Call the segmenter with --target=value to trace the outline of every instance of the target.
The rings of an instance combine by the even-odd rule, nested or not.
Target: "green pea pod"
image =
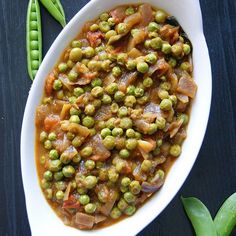
[[[26,41],[27,55],[27,59],[28,73],[31,79],[33,80],[35,76],[42,61],[42,41],[41,22],[41,18],[39,5],[38,0],[30,0],[28,5],[26,27]]]
[[[236,225],[236,193],[235,193],[229,197],[223,204],[217,213],[214,220],[215,227],[219,236],[229,236]]]
[[[66,24],[66,23],[64,11],[62,6],[59,0],[40,0],[41,2],[48,11],[62,26],[63,28]]]
[[[216,230],[213,221],[209,212],[205,205],[199,200],[196,198],[191,197],[189,198],[185,198],[181,197],[182,202],[184,206],[184,208],[194,228],[195,232],[197,236],[217,236]]]

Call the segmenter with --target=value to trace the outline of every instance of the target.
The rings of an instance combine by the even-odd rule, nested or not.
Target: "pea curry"
[[[142,204],[163,186],[168,169],[174,160],[180,156],[182,143],[186,137],[186,127],[188,123],[191,101],[195,96],[197,88],[192,76],[191,43],[176,19],[163,11],[152,7],[148,4],[121,6],[102,14],[94,21],[86,23],[77,38],[73,40],[64,52],[59,62],[46,79],[44,96],[36,112],[36,154],[37,168],[41,187],[46,199],[65,224],[80,229],[87,230],[109,225],[127,216],[132,216]]]

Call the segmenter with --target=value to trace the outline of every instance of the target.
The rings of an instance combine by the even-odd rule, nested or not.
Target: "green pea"
[[[46,140],[48,136],[46,132],[44,131],[43,130],[40,134],[40,142],[42,142],[46,141]]]
[[[52,148],[52,144],[50,140],[46,140],[44,143],[44,148],[48,150],[50,150]]]
[[[98,86],[102,86],[102,80],[98,78],[94,79],[93,79],[91,83],[91,84],[93,88]]]
[[[64,176],[68,178],[72,177],[75,173],[75,170],[73,166],[70,165],[66,165],[68,166],[63,167],[62,172]]]
[[[154,49],[160,49],[162,46],[162,39],[160,37],[156,37],[156,38],[151,39],[150,43],[150,47]]]
[[[74,89],[73,94],[77,97],[82,96],[80,95],[84,94],[84,89],[79,87],[75,88]],[[74,109],[75,109],[75,108],[74,107]]]
[[[157,56],[153,53],[149,53],[151,54],[147,54],[145,58],[145,61],[150,64],[155,64],[157,60]]]
[[[33,21],[37,21],[37,13],[33,11],[30,13],[30,20]],[[32,6],[33,6],[33,5],[32,4]]]
[[[119,105],[116,103],[112,103],[111,107],[110,108],[112,113],[117,113],[119,108]]]
[[[158,127],[156,123],[152,123],[151,125],[150,123],[148,130],[148,134],[150,135],[154,134],[157,130]]]
[[[144,160],[141,165],[141,170],[145,172],[151,171],[150,170],[152,167],[152,162],[149,160]]]
[[[94,188],[97,183],[97,179],[96,176],[88,175],[90,176],[88,176],[84,179],[85,187],[89,189],[90,189]]]
[[[173,157],[178,157],[181,153],[181,147],[179,145],[175,144],[176,145],[172,145],[170,149],[170,155],[175,156]]]
[[[114,67],[113,67],[112,71],[112,75],[116,77],[119,77],[122,73],[121,69],[119,68],[121,67],[116,66]]]
[[[99,24],[99,28],[101,32],[105,33],[109,31],[110,30],[110,26],[108,22],[104,21],[101,21]]]
[[[164,23],[167,17],[167,15],[164,11],[160,10],[157,10],[156,14],[155,15],[155,19],[157,23]]]
[[[115,19],[111,17],[107,20],[107,21],[110,27],[114,26],[115,24]]]
[[[134,95],[135,87],[134,85],[131,85],[127,87],[127,95]]]
[[[155,32],[159,30],[160,29],[160,25],[159,25],[155,22],[150,22],[148,26],[148,31],[151,32]]]
[[[85,107],[84,111],[86,115],[94,115],[96,110],[95,111],[95,106],[91,104],[89,104]]]
[[[85,205],[84,210],[85,208],[85,212],[91,214],[95,212],[97,207],[96,208],[96,204],[91,203],[87,203],[89,204]]]
[[[56,192],[56,199],[58,200],[62,200],[64,197],[64,192],[60,190]]]
[[[134,130],[130,128],[131,129],[127,129],[126,132],[126,136],[129,138],[135,138],[135,131]]]
[[[125,97],[125,103],[124,101],[125,106],[129,107],[133,107],[135,105],[136,101],[136,100],[135,96],[131,95]]]
[[[49,154],[49,158],[53,160],[58,159],[59,155],[57,151],[58,150],[53,149],[51,150],[50,150]]]
[[[137,143],[138,144],[136,139],[129,139],[127,140],[126,141],[126,148],[129,150],[133,150],[137,147]]]
[[[120,102],[124,100],[125,96],[125,95],[122,91],[118,91],[114,94],[114,98],[116,102]]]
[[[46,157],[43,155],[41,156],[40,157],[40,164],[43,165],[44,165],[46,161]]]
[[[126,64],[126,68],[129,70],[134,70],[136,68],[137,64],[138,63],[134,60],[129,59]]]
[[[32,60],[38,60],[39,58],[39,51],[37,50],[33,50],[30,52]]]
[[[163,100],[164,99],[165,99],[169,98],[169,94],[168,91],[160,89],[158,92],[158,94],[159,98]]]
[[[90,27],[90,31],[93,31],[94,32],[98,30],[99,28],[100,27],[96,24],[92,24]]]
[[[160,87],[161,89],[169,91],[171,88],[171,84],[168,82],[162,82],[160,85]]]
[[[91,47],[86,47],[83,52],[86,58],[92,58],[94,56],[95,52],[93,48]]]
[[[120,23],[118,24],[116,29],[118,34],[122,34],[126,33],[128,29],[128,25],[125,23]]]
[[[153,85],[153,81],[152,78],[148,77],[146,77],[143,81],[143,85],[145,88],[149,88]]]
[[[103,88],[99,86],[94,87],[91,91],[91,94],[95,97],[97,98],[103,96]]]
[[[106,92],[111,95],[115,94],[116,91],[118,91],[118,87],[117,83],[112,83],[108,85],[105,89]]]
[[[57,91],[61,89],[62,87],[62,82],[59,80],[55,80],[53,84],[53,89]]]
[[[191,71],[192,69],[191,64],[188,62],[183,62],[182,64],[181,62],[180,68],[183,70],[187,71]]]
[[[163,110],[167,111],[171,110],[172,106],[172,103],[170,99],[163,99],[160,104],[160,108]]]
[[[111,118],[107,121],[106,120],[106,124],[107,128],[112,129],[115,127],[114,122],[117,120],[113,117]]]
[[[82,46],[82,42],[79,40],[73,40],[71,43],[71,47],[74,48],[81,48]]]
[[[125,12],[125,13],[127,16],[131,15],[135,13],[135,11],[133,7],[128,7]]]
[[[137,65],[137,70],[142,73],[144,73],[148,72],[149,68],[148,64],[145,62],[138,62]]]
[[[79,200],[79,201],[82,205],[86,205],[87,204],[90,202],[90,197],[89,196],[84,194],[85,195],[80,195]]]
[[[112,150],[115,146],[115,138],[112,136],[109,135],[105,137],[103,141],[102,141],[104,146],[109,150]]]
[[[108,177],[111,182],[114,183],[118,181],[119,175],[116,171],[115,169],[109,169],[108,172]]]
[[[30,33],[30,40],[38,40],[38,31],[36,30],[31,30]]]
[[[53,175],[51,171],[45,171],[43,176],[45,180],[50,181],[53,179]]]
[[[124,118],[122,118],[120,122],[120,127],[123,129],[127,129],[132,128],[133,123],[131,119],[126,117]]]
[[[85,127],[90,128],[92,128],[93,127],[95,122],[93,118],[89,116],[87,116],[83,118],[82,123]]]
[[[132,193],[135,195],[139,194],[141,190],[141,186],[139,182],[140,181],[135,180],[131,182],[129,187],[130,187],[131,194]]]
[[[71,124],[72,123],[76,123],[79,124],[80,123],[80,119],[78,115],[72,115],[69,120]]]
[[[67,64],[65,63],[60,63],[58,66],[59,72],[66,72],[68,68]]]
[[[110,215],[110,217],[113,219],[117,219],[121,216],[122,212],[118,209],[120,208],[115,207],[111,210]]]
[[[38,29],[38,25],[37,21],[31,21],[30,24],[30,29],[33,30],[37,30]]]
[[[80,155],[83,157],[88,157],[92,155],[93,151],[92,147],[88,146],[86,147],[85,147],[81,150]]]
[[[126,159],[127,158],[130,156],[130,152],[126,149],[122,149],[121,151],[120,149],[119,156]]]
[[[49,183],[46,179],[42,179],[41,182],[41,186],[43,189],[47,189],[51,187],[51,183]]]
[[[128,187],[129,186],[131,182],[130,178],[126,177],[123,177],[121,181],[121,185],[125,187]]]
[[[142,97],[144,94],[144,90],[142,88],[136,87],[134,93],[135,97]]]
[[[57,181],[59,181],[63,179],[64,175],[63,175],[62,171],[58,171],[60,172],[55,172],[54,175],[54,179]]]
[[[127,53],[119,53],[117,56],[117,60],[118,64],[124,65],[126,62],[128,58],[128,57]]]
[[[56,189],[59,190],[63,191],[66,190],[67,186],[65,182],[63,181],[57,181],[55,184]]]
[[[185,55],[188,55],[191,51],[191,47],[187,44],[183,44],[183,50]]]
[[[161,117],[157,117],[156,121],[157,127],[157,128],[162,130],[163,129],[164,129],[166,125],[166,121],[165,118]]]
[[[114,128],[112,131],[112,135],[116,137],[118,136],[122,136],[123,134],[123,130],[120,128]]]
[[[47,199],[52,199],[52,192],[53,194],[52,189],[46,189],[45,192],[44,192]]]
[[[71,70],[68,75],[69,80],[73,82],[74,81],[77,79],[78,75],[78,73],[76,71],[72,70]]]
[[[88,69],[93,71],[97,71],[101,69],[101,62],[100,61],[92,60],[90,61],[89,61],[87,65]]]
[[[82,50],[79,48],[74,48],[70,51],[69,58],[69,59],[73,61],[73,62],[77,62],[81,60],[82,58]]]
[[[106,138],[104,137],[109,136],[111,135],[111,130],[109,128],[105,128],[101,130],[101,134],[102,138]]]
[[[178,120],[181,119],[183,120],[183,125],[187,125],[189,121],[189,118],[187,114],[181,113],[183,114],[179,114],[178,116]]]
[[[112,101],[111,97],[109,95],[105,94],[104,93],[102,100],[103,104],[107,105],[111,103]]]
[[[75,63],[73,61],[69,60],[68,59],[67,64],[68,68],[72,69],[74,67]]]
[[[163,42],[162,47],[161,49],[164,54],[168,54],[171,53],[171,45],[168,43],[164,43]]]
[[[127,202],[122,198],[121,198],[118,203],[117,206],[121,211],[124,211],[128,206]]]
[[[181,55],[182,53],[182,47],[180,45],[176,44],[174,44],[173,46],[172,44],[171,50],[173,55],[177,57]]]
[[[124,211],[125,214],[129,216],[133,215],[134,214],[136,210],[135,206],[128,206]]]
[[[145,39],[144,46],[147,50],[148,49],[151,47],[151,39],[147,39],[146,41]]]
[[[126,192],[124,195],[124,200],[128,203],[134,203],[136,199],[136,197],[130,192]]]
[[[60,160],[56,159],[57,160],[49,160],[48,163],[48,169],[53,172],[56,172],[61,170],[62,168],[62,162]]]
[[[99,18],[100,18],[101,21],[107,21],[109,17],[109,14],[106,12],[105,12],[101,14]]]
[[[95,167],[95,162],[92,160],[87,160],[85,163],[85,165],[86,169],[91,170],[93,170]]]
[[[114,30],[110,30],[105,34],[105,38],[108,40],[113,36],[117,35],[116,31]]]
[[[118,111],[118,115],[119,117],[123,117],[127,116],[128,112],[128,111],[127,107],[123,106],[121,107],[120,107]]]

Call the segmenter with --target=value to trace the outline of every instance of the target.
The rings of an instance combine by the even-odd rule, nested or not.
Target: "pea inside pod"
[[[38,0],[30,0],[28,6],[27,17],[26,34],[27,60],[28,72],[31,79],[33,80],[37,72],[42,60],[42,41],[41,22],[41,18],[39,5]]]
[[[66,23],[64,11],[62,6],[60,2],[60,0],[40,0],[41,2],[48,11],[62,26],[63,28],[66,24]]]

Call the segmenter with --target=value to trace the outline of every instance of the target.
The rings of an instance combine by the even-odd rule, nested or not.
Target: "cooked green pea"
[[[125,13],[127,16],[130,15],[134,14],[135,11],[133,7],[128,7],[125,12]]]
[[[177,60],[175,58],[171,57],[168,61],[168,64],[172,67],[174,68],[177,64]]]
[[[178,57],[179,56],[182,54],[182,47],[178,44],[174,44],[173,46],[172,44],[171,50],[173,55]]]
[[[76,123],[79,124],[80,123],[80,119],[78,115],[72,115],[69,120],[71,124],[72,123]]]
[[[127,192],[124,194],[124,198],[127,203],[134,203],[136,199],[136,198],[131,192]]]
[[[168,82],[162,82],[160,85],[160,87],[161,89],[169,91],[171,88],[171,84]]]
[[[97,207],[96,208],[96,204],[91,203],[87,203],[89,204],[85,205],[84,210],[85,208],[85,212],[91,214],[95,212]]]
[[[111,118],[107,121],[106,120],[106,124],[107,128],[112,129],[115,127],[114,122],[117,120],[113,117]]]
[[[160,107],[161,109],[166,111],[171,110],[172,106],[172,103],[170,99],[163,99],[160,104]]]
[[[51,183],[46,180],[47,179],[42,179],[41,182],[41,186],[43,189],[47,189],[51,187]]]
[[[100,61],[94,60],[92,60],[88,62],[87,65],[88,69],[92,71],[99,71],[101,69],[101,65],[102,65]]]
[[[40,157],[40,164],[43,165],[44,165],[46,161],[46,157],[43,155],[41,156]]]
[[[128,150],[132,150],[136,148],[137,147],[137,143],[138,144],[136,139],[130,139],[126,140],[126,147]]]
[[[73,61],[69,60],[68,59],[67,64],[68,68],[71,69],[74,67],[75,63]]]
[[[148,35],[149,38],[154,38],[159,37],[159,34],[156,32],[149,32]]]
[[[111,103],[112,101],[111,97],[109,95],[105,94],[104,93],[102,100],[103,104],[107,105]]]
[[[84,179],[85,187],[89,189],[90,189],[94,188],[97,183],[97,179],[96,176],[88,175],[90,176],[88,176]]]
[[[120,107],[118,111],[118,115],[119,117],[123,117],[127,116],[128,112],[128,111],[127,107],[123,106],[121,107]]]
[[[116,66],[114,67],[113,67],[112,71],[112,75],[116,77],[119,77],[122,73],[121,69],[119,68],[121,67]]]
[[[148,31],[151,32],[155,32],[159,30],[160,29],[160,25],[159,25],[155,22],[150,22],[148,26]]]
[[[168,54],[171,53],[171,45],[168,43],[163,43],[162,45],[162,49],[161,49],[164,54]]]
[[[127,53],[119,53],[117,56],[117,60],[118,64],[124,65],[126,62],[128,58],[128,57]]]
[[[137,99],[137,103],[141,105],[143,105],[149,101],[149,100],[148,96],[145,95]]]
[[[112,150],[115,146],[115,138],[114,137],[109,135],[110,136],[106,136],[103,141],[103,145],[109,150]]]
[[[109,25],[110,27],[111,25],[111,27],[115,25],[115,19],[111,17],[107,20],[107,21]]]
[[[126,132],[126,136],[129,138],[135,138],[135,131],[134,130],[130,128],[131,129],[127,129]]]
[[[135,87],[134,85],[129,85],[131,86],[128,86],[127,90],[127,94],[130,95],[134,95]]]
[[[89,46],[90,47],[86,47],[83,51],[84,54],[86,58],[90,58],[94,56],[95,52],[93,48]]]
[[[121,151],[120,149],[119,156],[123,158],[128,158],[130,156],[130,152],[126,149],[122,149]]]
[[[113,219],[117,219],[121,216],[122,212],[118,209],[120,208],[115,207],[111,210],[110,215],[110,217]]]
[[[136,87],[134,93],[135,97],[142,97],[144,94],[144,90],[142,88],[138,87]]]
[[[169,98],[171,101],[174,107],[177,103],[177,97],[175,95],[171,95],[170,97],[169,95]]]
[[[66,165],[68,166],[63,167],[62,172],[64,176],[68,178],[72,177],[75,173],[75,170],[73,166],[70,165]]]
[[[139,138],[140,140],[142,136],[141,133],[137,132],[135,132],[135,138],[139,140]]]
[[[54,179],[57,181],[59,181],[63,179],[64,175],[63,175],[62,171],[58,171],[60,172],[55,172],[54,175]]]
[[[137,64],[136,60],[133,60],[129,59],[126,64],[126,68],[129,70],[134,70],[136,68]]]
[[[112,103],[111,107],[110,108],[112,113],[114,113],[114,114],[118,112],[119,106],[117,103]]]
[[[125,106],[129,107],[133,107],[135,105],[136,101],[136,100],[135,96],[131,95],[125,97],[125,103],[124,101]]]
[[[161,117],[157,117],[156,121],[157,127],[157,128],[162,130],[163,129],[165,128],[166,122],[165,118]]]
[[[66,72],[68,68],[67,64],[65,63],[60,63],[58,66],[59,72]]]
[[[71,44],[71,47],[74,48],[81,48],[82,46],[82,42],[79,40],[73,40]]]
[[[123,130],[120,128],[114,128],[112,131],[112,135],[116,137],[118,136],[122,136],[123,134]]]
[[[76,136],[72,141],[72,145],[76,148],[81,146],[83,141],[84,140],[80,138],[82,137]]]
[[[122,198],[121,198],[118,203],[117,206],[121,211],[124,211],[128,206],[127,202]]]
[[[106,12],[105,12],[101,14],[99,18],[100,18],[101,21],[107,21],[109,17],[109,14]]]
[[[86,106],[84,110],[85,114],[88,115],[94,115],[94,114],[96,110],[95,111],[95,106],[91,104],[90,104],[86,105]]]
[[[99,28],[100,27],[96,24],[92,24],[90,27],[90,31],[93,31],[94,32],[98,30]]]
[[[178,119],[182,119],[183,121],[183,125],[187,125],[189,121],[189,118],[187,114],[181,113],[183,114],[179,114],[178,117]]]
[[[56,192],[56,199],[58,200],[62,200],[64,197],[64,192],[60,190]]]
[[[91,170],[93,170],[95,167],[95,162],[92,160],[87,160],[85,163],[85,165],[86,169]]]
[[[73,94],[77,97],[78,97],[84,93],[84,92],[83,88],[77,87],[78,88],[74,88]]]
[[[134,214],[136,210],[135,206],[128,206],[124,211],[125,214],[129,216],[133,215]]]
[[[92,80],[91,84],[93,88],[98,86],[102,86],[102,80],[98,78],[97,78],[93,80]]]
[[[91,94],[95,97],[97,98],[102,96],[103,94],[103,88],[99,86],[94,87],[91,91]]]
[[[187,55],[191,52],[191,47],[187,44],[183,44],[183,50],[186,56]]]
[[[159,98],[163,100],[164,99],[165,99],[169,98],[169,94],[168,91],[160,89],[159,88],[158,94]]]
[[[79,200],[80,204],[85,205],[89,203],[90,201],[90,197],[89,196],[84,194],[85,195],[80,195]]]
[[[109,136],[111,135],[111,130],[109,128],[105,128],[101,130],[101,134],[102,138],[106,138],[104,137]]]
[[[151,39],[150,43],[150,47],[154,49],[160,49],[162,46],[162,39],[160,37],[156,37],[156,38]]]
[[[104,21],[103,21],[99,23],[99,29],[104,33],[108,32],[110,30],[110,26],[108,22]]]
[[[146,77],[143,81],[143,85],[145,88],[149,88],[153,85],[153,81],[152,78],[148,77]]]
[[[87,116],[83,118],[82,123],[85,127],[90,128],[92,128],[95,122],[93,118],[89,116]]]
[[[74,163],[79,163],[81,160],[81,156],[78,154],[74,156],[72,160]]]
[[[69,59],[73,61],[73,62],[77,62],[81,60],[82,58],[82,50],[79,48],[74,48],[70,51],[69,58]]]
[[[58,160],[49,160],[48,163],[48,168],[50,171],[55,172],[60,171],[62,169],[62,165],[61,161],[57,159]]]
[[[192,69],[191,64],[188,62],[183,62],[182,64],[181,62],[180,68],[183,70],[187,71],[191,71]]]
[[[114,30],[110,30],[105,34],[105,38],[108,40],[113,36],[117,35],[117,32]]]
[[[157,56],[153,53],[149,53],[151,54],[146,55],[145,60],[147,63],[152,64],[156,63],[157,59]]]
[[[118,92],[118,87],[117,83],[112,83],[108,85],[105,89],[108,94],[113,95],[117,90]]]
[[[51,149],[53,150],[50,150],[49,154],[49,158],[53,160],[58,159],[59,155],[56,149]]]
[[[42,131],[40,134],[40,142],[42,142],[46,141],[48,135],[47,134],[45,131]]]
[[[139,182],[140,181],[135,180],[131,182],[129,187],[130,187],[131,194],[132,193],[135,195],[139,194],[141,190],[141,186]]]
[[[167,15],[164,11],[160,10],[157,10],[156,14],[155,15],[155,19],[157,23],[164,23],[167,17]]]
[[[147,50],[148,49],[151,47],[151,39],[147,39],[146,41],[145,39],[144,46]]]
[[[53,179],[53,175],[51,171],[47,170],[49,171],[45,171],[43,176],[45,180],[50,181]]]
[[[71,81],[75,81],[77,79],[78,75],[78,73],[76,71],[72,70],[71,70],[68,75],[69,80]]]
[[[118,34],[123,34],[127,32],[128,28],[127,24],[125,23],[120,23],[118,24],[116,29]]]
[[[141,165],[141,170],[145,172],[151,171],[150,170],[152,167],[152,162],[149,160],[144,160]]]
[[[44,143],[44,148],[48,150],[52,148],[52,144],[50,140],[46,140]]]
[[[138,62],[137,65],[137,70],[142,73],[144,73],[148,72],[149,68],[148,64],[145,62]]]
[[[83,157],[88,157],[92,155],[93,151],[92,147],[88,146],[86,147],[85,147],[81,150],[80,155]]]
[[[114,98],[116,102],[120,102],[124,100],[125,96],[125,95],[122,91],[118,91],[114,94]]]
[[[57,181],[55,184],[56,189],[59,190],[63,191],[66,190],[67,187],[66,182],[62,181]]]
[[[131,119],[126,117],[124,118],[122,118],[120,122],[120,127],[123,129],[127,129],[132,128],[133,123]]]
[[[109,169],[108,172],[108,176],[109,180],[113,183],[117,182],[118,178],[119,178],[119,174],[117,173],[115,169]]]
[[[148,134],[150,135],[154,134],[157,130],[158,127],[156,123],[152,123],[151,125],[150,123],[148,130]]]
[[[129,186],[131,182],[130,178],[126,177],[123,177],[121,181],[121,185],[125,187],[128,187]]]
[[[175,156],[173,157],[178,157],[181,153],[181,147],[179,145],[175,144],[176,145],[172,145],[170,149],[170,155]]]

